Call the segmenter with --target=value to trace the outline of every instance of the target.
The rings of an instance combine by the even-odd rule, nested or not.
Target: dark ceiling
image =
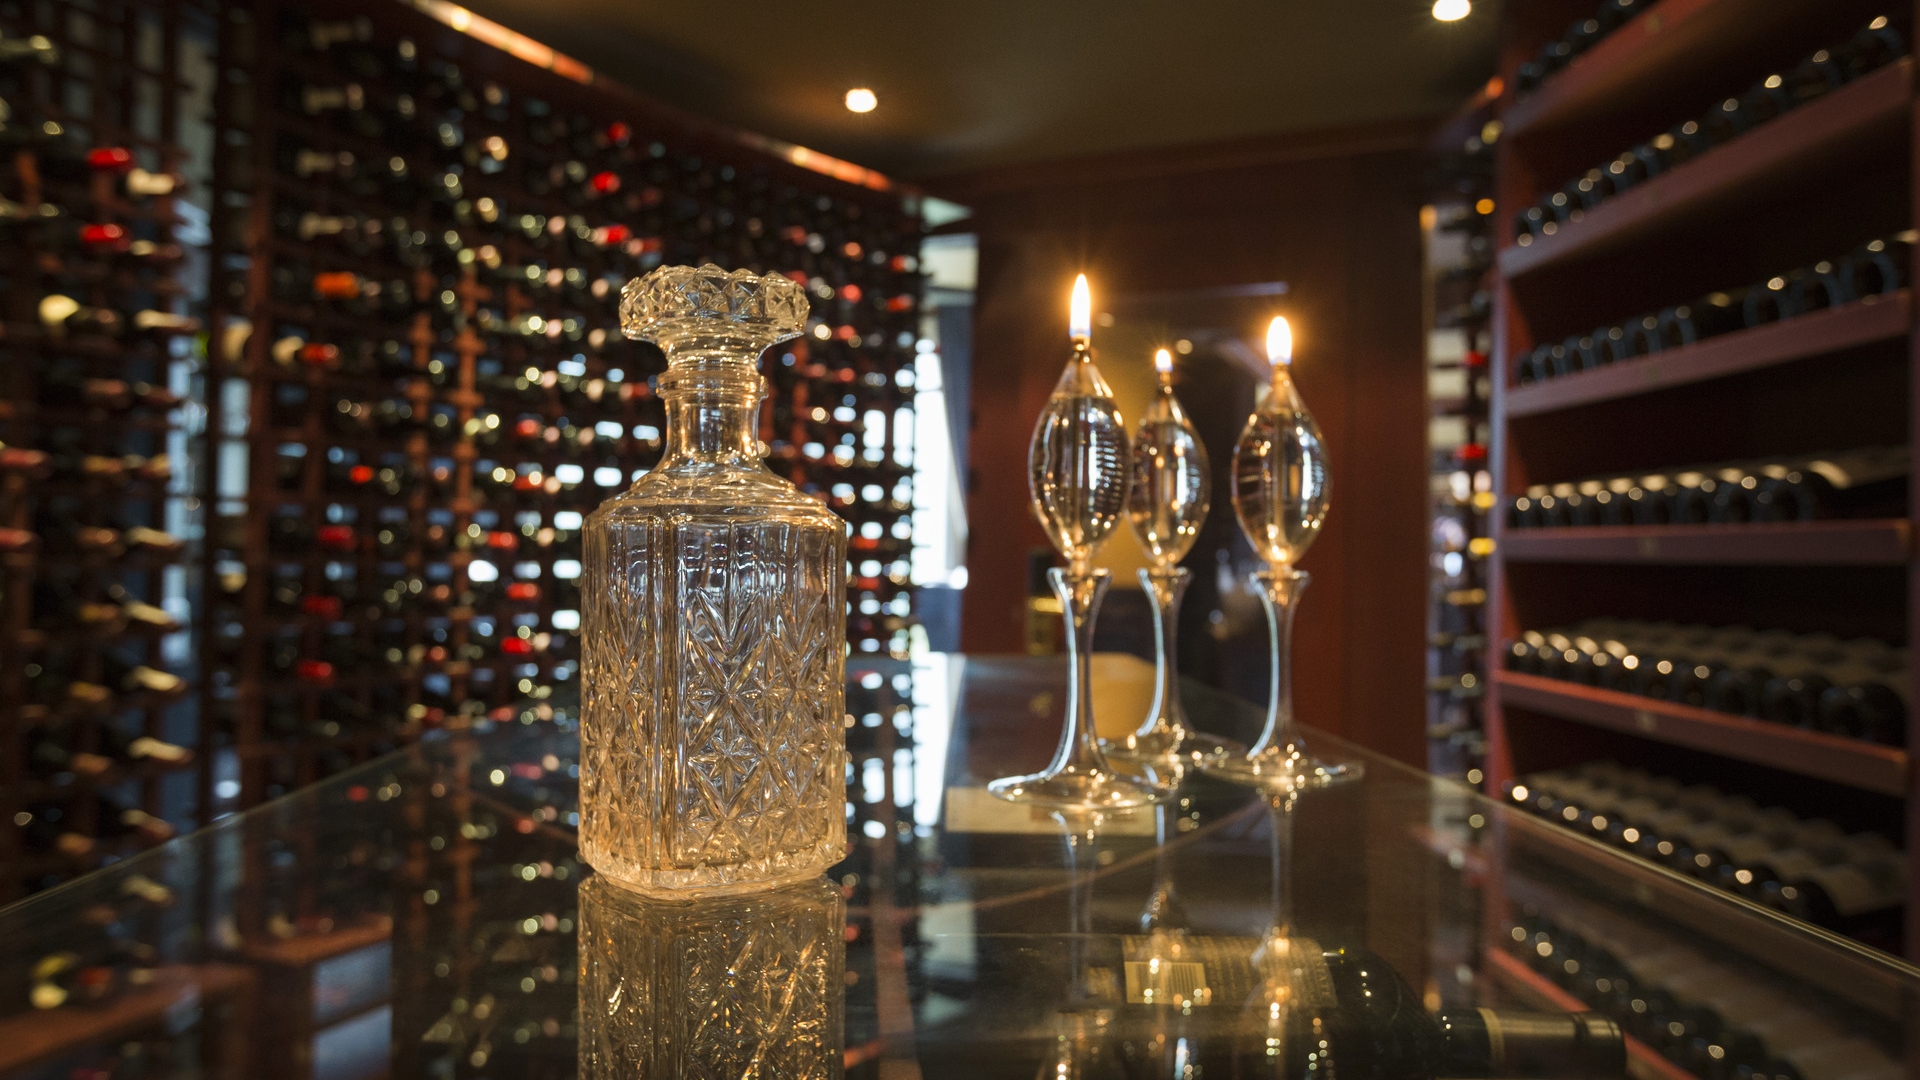
[[[756,0],[465,0],[475,11],[565,52],[620,81],[698,115],[804,145],[909,179],[1090,154],[1255,136],[1442,114],[1464,99],[1492,70],[1499,0],[1477,0],[1469,18],[1447,25],[1430,18],[1430,0],[973,0],[936,4],[863,0],[839,3],[767,3]],[[870,86],[880,98],[877,110],[860,116],[844,109],[842,95],[854,86]]]

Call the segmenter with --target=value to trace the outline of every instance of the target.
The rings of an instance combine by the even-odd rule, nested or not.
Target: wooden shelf
[[[241,947],[240,954],[250,961],[289,967],[304,967],[392,939],[392,919],[387,916],[378,916],[361,923],[317,934],[300,935],[285,939],[264,940],[248,942]]]
[[[233,996],[245,1001],[256,982],[250,969],[234,965],[214,964],[161,968],[152,986],[136,989],[100,1006],[68,1006],[50,1010],[38,1010],[0,1019],[0,1073],[12,1075],[79,1049],[106,1044],[144,1028],[161,1026],[176,1008],[203,1000]],[[226,1046],[214,1047],[237,1069],[243,1056]],[[243,1031],[245,1025],[235,1025],[233,1031]]]
[[[1815,312],[1796,318],[1714,337],[1701,342],[1589,371],[1508,389],[1505,413],[1515,419],[1650,393],[1905,337],[1910,327],[1912,312],[1911,290],[1902,289],[1894,293]]]
[[[1481,971],[1534,1007],[1550,1011],[1580,1012],[1590,1010],[1591,1006],[1533,970],[1517,958],[1501,949],[1489,947],[1482,954]],[[1628,1059],[1628,1075],[1636,1080],[1692,1080],[1692,1074],[1672,1063],[1657,1051],[1632,1035],[1627,1034],[1624,1038]]]
[[[1499,547],[1509,562],[1558,563],[1772,565],[1904,565],[1909,557],[1910,524],[1901,518],[1772,524],[1585,527],[1538,529],[1508,529],[1500,534]]]
[[[1770,0],[1762,13],[1748,0],[1663,0],[1620,27],[1544,82],[1534,94],[1514,104],[1504,116],[1505,138],[1518,139],[1579,124],[1601,113],[1612,115],[1690,96],[1693,82],[1719,83],[1722,71],[1783,39],[1802,53],[1809,51],[1809,24],[1833,9],[1832,0]]]
[[[1827,780],[1886,795],[1907,795],[1909,760],[1904,750],[1635,695],[1498,669],[1490,674],[1504,709],[1516,707],[1666,743],[1702,750],[1800,775]]]
[[[1564,827],[1515,810],[1501,816],[1507,853],[1509,898],[1522,902],[1539,899],[1538,889],[1510,871],[1522,862],[1544,863],[1589,880],[1605,893],[1626,890],[1637,904],[1658,914],[1660,919],[1747,955],[1762,958],[1767,967],[1830,993],[1866,1014],[1899,1019],[1904,985],[1920,971],[1884,952],[1816,926],[1786,917],[1739,895],[1716,889],[1645,859],[1624,853]],[[1835,964],[1836,953],[1847,954],[1851,962]]]
[[[1708,209],[1725,213],[1737,203],[1761,199],[1832,166],[1853,148],[1898,144],[1903,138],[1902,126],[1909,117],[1909,99],[1914,63],[1910,56],[1860,79],[1602,203],[1585,213],[1583,220],[1562,227],[1555,235],[1535,237],[1528,246],[1512,245],[1499,252],[1498,266],[1507,279],[1517,279],[1556,265],[1591,257],[1660,236],[1661,231]]]

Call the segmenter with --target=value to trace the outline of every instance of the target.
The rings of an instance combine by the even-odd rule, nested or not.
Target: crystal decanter
[[[1295,567],[1322,529],[1330,503],[1327,458],[1321,432],[1291,379],[1292,335],[1285,318],[1275,318],[1268,335],[1271,386],[1246,425],[1236,446],[1232,477],[1232,499],[1241,528],[1268,568],[1251,576],[1268,615],[1272,661],[1269,709],[1263,732],[1245,754],[1208,761],[1202,767],[1231,780],[1271,788],[1292,790],[1360,777],[1363,767],[1359,762],[1338,763],[1319,760],[1309,754],[1294,718],[1291,673],[1292,628],[1300,597],[1311,577]]]
[[[784,1080],[835,1080],[844,1075],[845,905],[838,887],[823,878],[751,895],[665,900],[632,892],[605,878],[593,877],[579,889],[578,1075],[585,1080],[689,1080],[712,1077],[760,1077]]]
[[[799,286],[780,276],[759,277],[708,266],[661,268],[628,284],[621,305],[623,331],[661,346],[670,366],[657,382],[667,413],[666,449],[659,466],[588,516],[584,531],[580,850],[601,873],[644,891],[750,890],[816,875],[844,855],[844,524],[831,511],[764,467],[754,425],[765,390],[755,365],[763,349],[801,333],[809,309]]]
[[[1153,612],[1156,648],[1155,689],[1146,717],[1136,731],[1101,744],[1111,759],[1151,766],[1160,774],[1176,775],[1215,759],[1244,753],[1244,747],[1194,731],[1186,718],[1178,690],[1177,633],[1179,606],[1193,574],[1178,564],[1194,546],[1210,505],[1211,475],[1205,448],[1172,388],[1172,355],[1163,348],[1156,353],[1157,392],[1146,407],[1131,440],[1131,475],[1127,505],[1127,519],[1150,564],[1137,574]]]

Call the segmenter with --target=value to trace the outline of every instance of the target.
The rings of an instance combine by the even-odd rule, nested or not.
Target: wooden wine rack
[[[1612,197],[1550,235],[1515,244],[1513,216],[1589,166],[1848,36],[1880,12],[1864,4],[1795,0],[1758,7],[1735,0],[1659,0],[1502,112],[1497,154],[1493,464],[1502,504],[1532,485],[1704,462],[1913,441],[1915,310],[1908,290],[1529,385],[1519,384],[1516,363],[1537,344],[1825,258],[1913,225],[1914,59],[1904,57]],[[1515,530],[1497,507],[1489,622],[1495,650],[1522,633],[1601,615],[1870,635],[1912,644],[1920,605],[1913,540],[1910,517],[1784,525],[1687,525]],[[1500,670],[1489,685],[1487,789],[1497,795],[1516,776],[1598,757],[1638,763],[1900,839],[1920,855],[1911,747],[1888,747]],[[1511,8],[1503,74],[1594,6],[1584,0]],[[1907,904],[1906,955],[1920,957],[1920,904]]]
[[[251,324],[243,347],[215,357],[214,378],[248,388],[245,498],[221,504],[241,525],[208,544],[209,575],[245,573],[238,602],[215,613],[239,645],[228,698],[207,702],[240,760],[238,805],[248,805],[439,727],[517,715],[577,673],[579,517],[656,464],[665,419],[651,381],[664,367],[657,350],[622,340],[615,313],[620,285],[657,264],[707,263],[804,274],[813,291],[815,333],[774,353],[774,400],[762,428],[775,468],[848,510],[871,505],[876,478],[892,506],[881,532],[891,538],[905,518],[903,431],[920,283],[914,264],[920,228],[911,197],[873,174],[833,180],[643,100],[497,27],[453,29],[433,5],[338,2],[254,5],[230,70],[228,113],[251,122],[228,171],[226,249],[235,254],[220,325]],[[374,405],[363,382],[276,359],[276,342],[344,343],[359,338],[400,342],[412,368],[377,391],[413,411],[400,433],[336,436],[329,410],[343,393]],[[358,90],[373,105],[411,92],[421,113],[415,129],[382,113],[383,137],[352,129],[364,118],[297,106],[302,99]],[[359,162],[393,162],[418,183],[388,183],[373,195],[325,175],[296,176],[287,163],[303,153],[337,161],[343,152]],[[301,242],[289,222],[407,222],[418,254],[398,257],[391,243]],[[400,493],[355,500],[329,489],[328,461],[402,469],[416,479]],[[847,404],[807,402],[826,385],[844,386],[857,416],[885,415],[880,432],[839,421],[862,441],[836,460],[827,436],[801,435]],[[319,275],[343,273],[386,290],[378,318],[301,292]],[[351,552],[275,550],[274,520],[284,515],[301,535],[351,525]],[[272,594],[297,570],[301,598],[341,593],[345,619],[276,612]],[[905,576],[896,557],[893,576],[852,573],[861,594],[898,608]],[[404,526],[403,551],[376,541],[381,527]],[[328,649],[364,658],[325,672]],[[492,584],[473,571],[482,561],[498,569]],[[292,470],[283,448],[307,449]]]
[[[194,314],[206,329],[158,358],[190,371],[187,453],[175,453],[175,486],[138,500],[91,490],[87,514],[172,529],[195,543],[183,557],[85,563],[86,583],[165,571],[194,614],[195,649],[184,650],[193,699],[140,712],[140,731],[195,748],[197,794],[154,775],[108,777],[141,788],[141,805],[186,827],[259,802],[440,728],[491,719],[538,724],[577,674],[579,518],[657,463],[666,425],[653,381],[665,364],[656,348],[622,338],[615,313],[621,285],[658,264],[707,263],[804,278],[813,312],[805,337],[770,352],[761,433],[770,466],[850,519],[849,640],[855,660],[904,656],[910,624],[911,415],[921,287],[918,195],[869,169],[683,115],[598,76],[581,64],[454,6],[423,0],[255,0],[207,6],[100,0],[27,8],[41,23],[0,26],[8,36],[42,33],[83,62],[85,80],[57,68],[29,73],[30,95],[8,102],[74,123],[89,143],[134,146],[146,168],[186,173],[192,232],[204,245],[160,301],[104,295],[78,298],[125,312],[156,306]],[[33,581],[63,555],[44,544],[0,558],[0,901],[32,875],[83,868],[26,859],[13,815],[50,794],[27,782],[26,668],[47,630],[33,625]],[[36,446],[35,374],[56,348],[39,336],[33,287],[8,290],[0,442]],[[0,475],[0,526],[32,529],[44,482]],[[105,346],[84,357],[105,376],[167,380]],[[165,432],[121,424],[126,447]],[[159,667],[159,642],[143,643],[143,660]],[[396,103],[412,94],[415,124]]]
[[[110,5],[27,5],[0,23],[6,38],[45,37],[58,54],[54,63],[24,63],[7,72],[13,124],[56,125],[85,146],[125,148],[139,168],[183,178],[172,193],[135,199],[116,189],[116,178],[62,176],[47,167],[46,144],[26,142],[0,168],[0,193],[25,212],[61,208],[47,228],[64,232],[85,223],[122,225],[128,238],[182,245],[183,257],[157,260],[141,271],[75,242],[62,247],[28,220],[12,224],[0,320],[0,447],[105,457],[170,455],[171,478],[114,479],[98,474],[0,472],[0,525],[37,533],[48,523],[120,530],[143,526],[185,537],[192,527],[191,410],[142,404],[126,410],[40,401],[41,382],[55,364],[70,365],[86,377],[182,389],[198,382],[187,337],[55,331],[40,318],[41,297],[61,291],[85,307],[198,315],[201,297],[190,279],[196,242],[185,205],[206,182],[203,157],[187,146],[211,141],[195,79],[210,73],[185,54],[211,45],[213,17],[199,5],[128,0]],[[33,677],[54,663],[73,678],[100,685],[108,653],[127,663],[193,675],[178,661],[190,622],[176,632],[85,625],[35,605],[36,586],[85,602],[108,601],[111,587],[177,616],[190,587],[182,575],[185,551],[81,548],[63,533],[0,557],[0,904],[36,886],[130,851],[129,841],[103,842],[87,855],[29,852],[23,842],[29,820],[83,836],[102,836],[96,796],[111,791],[127,808],[178,821],[188,793],[164,774],[189,765],[126,764],[99,775],[68,772],[35,779],[26,766],[37,733],[59,727],[68,751],[101,750],[109,730],[194,745],[191,703],[115,687],[105,708],[35,700]]]

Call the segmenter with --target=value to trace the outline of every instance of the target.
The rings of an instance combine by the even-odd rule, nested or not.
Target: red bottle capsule
[[[130,170],[134,164],[134,157],[129,149],[121,147],[101,147],[88,151],[87,162],[90,167],[104,171],[118,172]]]
[[[506,595],[509,600],[530,602],[539,599],[539,588],[537,584],[526,582],[518,582],[509,585],[506,590]]]
[[[295,668],[297,677],[304,681],[313,682],[325,682],[333,679],[335,672],[332,664],[324,661],[312,660],[303,660],[298,662]]]
[[[314,276],[314,292],[317,297],[328,299],[351,299],[359,296],[361,291],[361,282],[359,276],[351,272],[321,272]]]
[[[322,547],[340,550],[351,549],[356,541],[353,527],[344,525],[326,525],[316,530],[316,541]]]
[[[344,611],[340,598],[328,596],[308,596],[301,599],[300,608],[303,613],[314,617],[333,620],[339,619]]]
[[[118,224],[90,224],[81,226],[78,237],[82,243],[90,246],[123,248],[130,245],[126,230]]]

